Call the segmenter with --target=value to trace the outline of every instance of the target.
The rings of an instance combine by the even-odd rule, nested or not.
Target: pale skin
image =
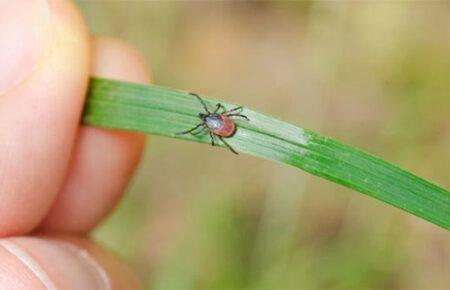
[[[0,1],[0,89],[0,289],[139,289],[139,283],[132,271],[123,263],[90,240],[87,235],[112,209],[119,200],[139,161],[145,144],[145,136],[140,134],[83,126],[79,122],[89,79],[92,75],[143,83],[150,82],[150,75],[139,53],[128,45],[111,38],[91,36],[76,6],[69,0]]]

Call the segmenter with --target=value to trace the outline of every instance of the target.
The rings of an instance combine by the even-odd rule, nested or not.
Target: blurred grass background
[[[155,83],[239,103],[362,148],[448,189],[450,180],[450,2],[277,2],[77,1],[93,33],[110,35],[124,39],[142,51],[152,69]],[[235,156],[226,150],[165,138],[151,137],[144,160],[124,200],[113,214],[94,234],[97,240],[119,253],[134,266],[148,289],[281,289],[318,288],[337,289],[447,289],[450,284],[450,236],[447,231],[366,196],[285,166],[243,155]]]

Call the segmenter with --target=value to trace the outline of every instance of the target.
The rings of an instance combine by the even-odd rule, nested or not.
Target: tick
[[[215,137],[222,141],[224,145],[228,147],[233,153],[238,154],[224,139],[233,136],[236,131],[236,125],[232,118],[237,117],[243,118],[249,120],[247,116],[241,114],[243,109],[242,106],[237,107],[230,110],[226,110],[222,104],[218,103],[215,108],[214,112],[210,112],[206,104],[200,96],[194,93],[189,93],[196,97],[202,105],[205,111],[204,113],[199,113],[198,116],[202,122],[191,129],[176,134],[179,135],[188,134],[197,135],[204,131],[205,129],[209,131],[209,133],[211,140],[211,145],[215,147]]]

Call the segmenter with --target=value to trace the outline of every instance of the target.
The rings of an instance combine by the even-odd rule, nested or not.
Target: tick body
[[[204,118],[205,123],[209,130],[214,134],[223,137],[230,137],[235,133],[236,129],[236,125],[233,120],[231,120],[228,116],[224,115],[216,114],[210,114]]]
[[[238,154],[224,139],[233,136],[237,129],[236,124],[232,118],[239,117],[248,120],[246,116],[241,114],[243,109],[242,107],[237,107],[230,110],[226,110],[222,104],[218,103],[214,111],[210,112],[204,101],[197,94],[191,93],[190,94],[196,97],[202,105],[205,111],[204,113],[199,113],[198,116],[202,122],[193,128],[184,132],[176,133],[180,135],[185,134],[197,135],[205,130],[209,131],[212,146],[216,145],[215,144],[215,137],[216,137],[225,144],[233,153]]]

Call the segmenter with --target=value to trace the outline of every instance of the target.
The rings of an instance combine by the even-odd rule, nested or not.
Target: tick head
[[[204,120],[206,118],[207,114],[203,113],[199,113],[198,116],[200,119]]]

